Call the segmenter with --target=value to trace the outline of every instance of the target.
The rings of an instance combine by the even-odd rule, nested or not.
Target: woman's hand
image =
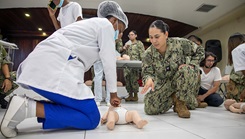
[[[185,64],[181,64],[183,65],[180,65],[178,69],[180,69],[185,66],[190,66],[188,67],[195,68],[191,65]]]
[[[124,51],[125,50],[129,48],[130,46],[131,45],[126,45],[124,46],[123,47]]]
[[[49,6],[47,7],[50,17],[55,16],[56,10],[58,9],[53,9],[55,10],[51,9]]]
[[[154,90],[154,83],[152,79],[150,77],[146,82],[146,83],[141,92],[141,94],[144,94],[149,91],[150,88],[153,92]]]
[[[203,95],[198,95],[197,100],[201,102],[203,102],[206,97]]]
[[[4,89],[4,93],[5,93],[11,89],[12,87],[12,83],[9,79],[5,79],[3,83],[1,88]]]

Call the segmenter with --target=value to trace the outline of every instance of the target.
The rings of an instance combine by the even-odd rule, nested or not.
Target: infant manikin
[[[236,102],[235,100],[231,99],[227,99],[226,101],[225,99],[224,105],[226,109],[234,113],[245,113],[245,103],[243,102]]]
[[[137,126],[136,127],[140,129],[144,127],[148,122],[146,120],[142,120],[137,111],[133,110],[128,110],[122,107],[121,106],[117,107],[110,106],[108,110],[103,116],[101,120],[101,124],[107,123],[106,124],[107,128],[111,130],[113,130],[115,125],[118,124],[118,125],[123,124],[133,123]]]

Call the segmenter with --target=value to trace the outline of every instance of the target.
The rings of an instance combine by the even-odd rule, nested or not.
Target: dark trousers
[[[207,106],[212,106],[216,107],[220,106],[223,102],[224,101],[222,97],[218,94],[216,93],[212,93],[214,94],[211,94],[207,97],[204,99],[204,103],[205,102],[209,105]],[[208,90],[204,89],[200,87],[198,95],[202,95],[206,93]]]

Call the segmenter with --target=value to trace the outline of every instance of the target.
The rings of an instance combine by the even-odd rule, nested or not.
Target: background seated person
[[[202,39],[195,35],[190,35],[187,39],[191,40],[192,41],[198,45],[201,46],[202,44]]]
[[[11,94],[14,90],[18,88],[18,85],[13,82],[16,78],[16,76],[15,72],[10,72],[8,64],[10,64],[11,61],[8,59],[8,55],[5,49],[1,44],[0,46],[0,65],[1,63],[0,70],[0,86],[1,84],[0,93],[0,104],[2,109],[6,109],[8,104],[8,103],[5,99],[5,97]]]
[[[205,58],[200,64],[200,70],[202,71],[201,78],[201,87],[200,87],[197,99],[202,102],[204,101],[205,102],[210,106],[214,106],[216,107],[220,106],[223,102],[223,100],[221,96],[217,93],[216,92],[219,88],[220,84],[220,80],[222,79],[220,71],[221,70],[217,67],[216,66],[217,62],[216,64],[217,57],[211,52],[206,52],[205,54]]]

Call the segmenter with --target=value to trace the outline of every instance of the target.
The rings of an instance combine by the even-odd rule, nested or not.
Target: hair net
[[[125,30],[128,26],[128,21],[127,16],[126,16],[121,8],[116,2],[112,1],[104,1],[100,3],[98,7],[97,16],[103,18],[104,18],[110,15],[117,18],[125,24]]]

